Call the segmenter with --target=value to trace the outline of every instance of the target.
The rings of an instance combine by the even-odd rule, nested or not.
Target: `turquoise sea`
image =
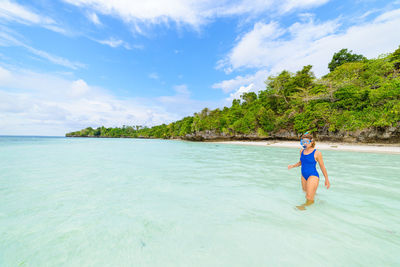
[[[331,151],[322,151],[331,182],[331,188],[327,191],[322,178],[317,192],[316,203],[305,211],[296,210],[295,206],[305,201],[300,182],[300,168],[287,170],[287,165],[298,162],[300,149],[250,146],[165,140],[26,137],[0,137],[0,266],[247,266],[400,266],[400,155]]]

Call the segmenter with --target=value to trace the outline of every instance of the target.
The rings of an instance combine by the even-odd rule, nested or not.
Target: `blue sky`
[[[316,75],[320,76],[328,72],[327,65],[333,54],[342,48],[347,48],[371,58],[393,51],[400,45],[398,30],[400,23],[400,1],[365,0],[351,1],[316,0],[265,0],[261,1],[237,0],[231,1],[191,0],[149,1],[67,0],[15,1],[0,0],[0,135],[63,135],[67,132],[91,126],[153,125],[171,122],[199,111],[205,107],[214,108],[227,106],[244,92],[265,90],[264,82],[269,75],[275,75],[285,69],[295,72],[305,65],[311,64]]]

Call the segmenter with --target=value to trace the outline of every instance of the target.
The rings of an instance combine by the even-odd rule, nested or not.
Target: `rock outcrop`
[[[397,127],[375,128],[371,128],[353,131],[344,131],[330,132],[327,130],[322,130],[316,133],[316,139],[320,141],[345,142],[372,143],[400,143],[400,122]],[[246,134],[237,134],[221,133],[214,131],[208,130],[185,135],[185,136],[178,139],[194,141],[218,141],[241,140],[254,140],[252,141],[261,140],[299,140],[300,135],[292,131],[282,129],[277,132],[271,133],[267,136],[261,136],[256,133]]]

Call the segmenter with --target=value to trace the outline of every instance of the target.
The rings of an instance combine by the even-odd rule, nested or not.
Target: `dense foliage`
[[[328,65],[329,70],[332,71],[337,67],[345,63],[352,62],[357,62],[366,60],[366,59],[363,55],[353,54],[352,55],[352,50],[348,51],[348,49],[343,49],[336,53],[335,53],[331,61]]]
[[[332,132],[343,131],[352,131],[374,127],[381,128],[393,126],[398,127],[400,122],[400,47],[394,53],[388,54],[375,59],[366,59],[361,56],[361,60],[348,60],[335,67],[330,73],[319,79],[314,76],[309,65],[294,73],[283,71],[277,76],[268,77],[266,81],[266,89],[257,93],[251,92],[242,94],[241,99],[233,99],[232,106],[221,109],[210,110],[206,107],[200,112],[169,124],[164,124],[152,127],[130,126],[124,126],[120,128],[109,128],[101,127],[94,129],[90,127],[79,131],[67,134],[67,136],[122,137],[150,137],[161,138],[182,137],[188,134],[209,130],[233,136],[237,134],[256,134],[262,137],[267,136],[282,129],[298,133],[327,131]],[[340,50],[344,53],[348,53],[347,50]]]

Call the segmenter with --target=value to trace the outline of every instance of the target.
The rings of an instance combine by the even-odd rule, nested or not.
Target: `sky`
[[[242,93],[265,90],[264,80],[285,70],[296,72],[306,65],[311,65],[317,78],[329,72],[327,66],[334,53],[345,47],[371,59],[392,52],[400,46],[400,1],[370,0],[340,1],[336,0],[151,0],[144,1],[128,0],[46,0],[22,1],[0,0],[0,135],[30,135],[63,136],[68,132],[90,127],[121,127],[125,125],[141,125],[151,126],[175,121],[190,116],[206,107],[211,109],[229,107],[233,99],[239,98]]]

